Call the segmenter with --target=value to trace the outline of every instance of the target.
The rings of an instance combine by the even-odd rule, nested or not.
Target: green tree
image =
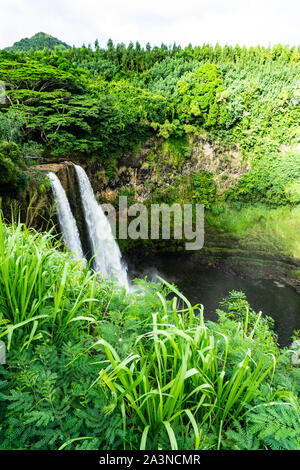
[[[0,192],[5,193],[13,193],[18,192],[25,189],[27,182],[27,178],[23,170],[26,168],[22,155],[18,147],[15,143],[11,142],[1,141],[0,144]]]
[[[216,65],[210,64],[206,64],[201,67],[194,73],[188,74],[185,80],[179,81],[178,85],[179,93],[181,98],[177,107],[177,112],[180,120],[186,124],[195,124],[199,126],[210,127],[224,124],[227,117],[226,103],[222,98],[221,94],[225,89],[221,72]]]

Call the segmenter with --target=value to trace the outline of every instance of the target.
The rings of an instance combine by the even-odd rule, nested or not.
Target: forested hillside
[[[201,203],[205,206],[206,228],[213,227],[213,238],[221,232],[242,241],[242,250],[258,247],[280,258],[289,258],[292,263],[287,277],[299,280],[300,272],[294,262],[300,259],[300,248],[298,239],[300,188],[299,124],[300,120],[299,48],[278,45],[271,48],[207,45],[183,48],[179,46],[143,47],[138,43],[115,44],[110,40],[104,49],[96,41],[93,47],[42,49],[13,52],[0,50],[0,80],[5,83],[6,91],[5,103],[0,104],[0,191],[3,196],[16,197],[29,185],[32,172],[25,170],[45,157],[61,157],[94,166],[92,180],[97,191],[116,191],[129,197],[131,201]],[[134,168],[124,173],[124,156],[133,155],[141,169],[137,184]]]
[[[208,46],[182,48],[178,46],[142,47],[137,43],[126,46],[109,41],[106,48],[100,48],[97,40],[94,48],[89,47],[58,49],[28,50],[15,53],[0,51],[0,78],[6,85],[6,103],[0,107],[0,139],[8,142],[1,150],[1,174],[7,183],[12,166],[22,168],[18,161],[10,158],[11,149],[24,155],[80,155],[87,159],[95,158],[111,168],[112,158],[115,168],[119,156],[154,135],[187,147],[192,136],[204,136],[209,142],[216,142],[224,149],[237,145],[243,158],[251,162],[251,170],[239,180],[237,186],[229,189],[226,198],[247,202],[262,201],[273,206],[298,203],[300,199],[299,172],[299,152],[296,145],[299,137],[299,109],[300,93],[299,78],[299,50],[279,45],[269,49],[261,47],[257,48]],[[24,185],[20,178],[20,189]]]
[[[205,205],[205,246],[194,257],[196,267],[205,262],[215,270],[217,259],[234,271],[233,260],[252,268],[257,281],[262,265],[265,270],[263,279],[276,282],[280,293],[284,283],[300,287],[300,143],[300,49],[278,45],[271,48],[207,45],[192,47],[112,44],[74,48],[42,33],[0,52],[0,340],[0,403],[0,449],[9,450],[121,450],[295,450],[299,449],[299,330],[294,329],[287,347],[279,346],[272,313],[251,308],[245,294],[234,287],[218,305],[215,321],[207,321],[207,309],[196,286],[197,304],[192,304],[177,287],[160,278],[160,283],[137,279],[128,288],[119,286],[116,277],[106,278],[103,270],[93,271],[91,259],[104,238],[85,250],[86,259],[73,259],[52,226],[53,198],[47,173],[56,165],[65,167],[63,192],[71,217],[78,204],[83,229],[92,210],[98,215],[96,199],[117,204],[118,195],[126,195],[129,202],[199,203]],[[92,185],[90,197],[94,203],[85,216],[85,200],[72,162],[79,165]],[[179,241],[143,240],[142,255],[159,247],[178,256]],[[197,275],[186,253],[187,283],[193,284]],[[297,325],[296,310],[291,317],[279,304],[282,321]],[[136,239],[120,241],[121,252],[138,248]],[[46,232],[32,222],[37,215],[43,220]],[[273,291],[256,288],[259,296],[271,296]],[[27,224],[19,218],[21,203]],[[211,296],[216,292],[211,284],[208,289]],[[7,353],[7,364],[3,355],[3,342]]]
[[[30,38],[24,38],[19,41],[15,42],[12,47],[7,47],[6,50],[13,52],[23,51],[38,50],[48,49],[53,50],[56,48],[64,48],[71,47],[67,45],[67,44],[52,36],[42,32],[36,34]]]

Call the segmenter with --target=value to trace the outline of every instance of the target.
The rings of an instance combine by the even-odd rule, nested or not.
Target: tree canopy
[[[0,139],[16,143],[22,152],[39,148],[41,153],[48,155],[80,155],[85,158],[95,158],[110,166],[110,161],[131,150],[151,136],[176,139],[205,132],[208,140],[220,142],[220,146],[238,145],[244,158],[260,173],[275,152],[280,152],[280,146],[296,144],[300,119],[299,112],[300,93],[299,82],[299,68],[300,50],[279,45],[269,48],[260,47],[202,46],[182,48],[178,45],[153,47],[148,43],[144,49],[139,43],[115,44],[110,39],[103,49],[96,40],[94,47],[50,47],[42,45],[35,47],[0,51],[0,80],[6,84],[6,102],[0,106]],[[239,198],[251,199],[250,177],[242,179],[248,190],[238,190]],[[288,163],[287,173],[292,171]]]

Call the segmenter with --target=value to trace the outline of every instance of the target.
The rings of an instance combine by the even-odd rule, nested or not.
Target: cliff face
[[[152,198],[160,188],[164,191],[178,182],[179,178],[187,180],[193,174],[205,171],[211,172],[214,176],[214,180],[218,193],[223,194],[231,185],[236,183],[243,174],[248,171],[249,167],[247,163],[243,161],[239,148],[235,147],[223,152],[219,147],[208,142],[200,137],[179,148],[175,148],[168,144],[162,139],[149,139],[135,153],[122,155],[118,163],[118,167],[114,176],[108,178],[102,165],[96,163],[88,165],[86,169],[101,200],[110,201],[114,199],[118,193],[130,189],[136,201],[143,202]]]
[[[135,202],[169,202],[167,199],[169,192],[175,188],[180,200],[181,194],[186,197],[186,185],[191,175],[206,171],[213,174],[217,197],[222,196],[226,189],[236,182],[249,168],[242,158],[238,147],[229,149],[224,153],[216,146],[199,137],[184,148],[176,149],[170,147],[161,139],[151,139],[131,154],[123,155],[120,159],[116,171],[110,174],[104,164],[98,161],[86,160],[72,160],[85,168],[99,202],[110,202],[117,205],[119,195],[127,195],[129,205]],[[276,242],[263,239],[255,240],[237,236],[206,220],[204,248],[197,253],[199,263],[216,267],[242,275],[278,280],[288,284],[300,291],[300,260],[283,251]],[[88,246],[87,235],[80,200],[78,185],[73,163],[65,157],[45,159],[43,164],[34,167],[30,171],[44,174],[51,171],[57,174],[68,196],[72,211],[76,219],[85,246]],[[119,244],[123,253],[151,251],[175,251],[183,249],[183,244],[170,240],[148,241],[119,240]],[[33,226],[45,228],[43,220],[50,214],[57,225],[50,186],[44,194],[38,193],[38,186],[33,184],[27,191],[25,207],[33,193],[38,194],[38,202],[45,200],[45,207],[32,212]]]
[[[122,155],[118,162],[118,166],[110,177],[105,166],[101,161],[82,160],[74,158],[70,161],[65,157],[45,158],[42,164],[32,167],[32,169],[45,173],[52,171],[57,174],[65,190],[68,191],[77,184],[72,162],[80,164],[86,171],[91,181],[93,188],[101,202],[106,202],[115,200],[121,192],[130,190],[134,195],[135,201],[143,202],[153,198],[159,189],[166,190],[166,188],[171,187],[182,177],[188,177],[199,172],[207,171],[213,173],[218,194],[223,194],[226,189],[239,180],[243,173],[247,172],[249,168],[248,164],[243,161],[238,147],[232,148],[225,152],[216,146],[199,137],[181,148],[175,149],[168,145],[163,139],[153,138],[144,143],[136,152]]]
[[[170,203],[168,196],[170,192],[178,192],[179,200],[181,196],[189,197],[186,184],[191,176],[200,172],[207,171],[213,174],[218,198],[245,173],[250,169],[247,163],[243,161],[238,147],[229,149],[224,154],[217,146],[198,137],[189,147],[178,152],[166,145],[163,139],[151,139],[143,145],[134,153],[122,156],[115,174],[109,178],[103,165],[97,162],[79,162],[85,169],[92,183],[95,192],[99,201],[115,203],[117,208],[118,195],[127,195],[129,205],[135,202],[165,202]],[[271,240],[268,234],[264,233],[263,220],[260,238],[248,237],[246,232],[242,238],[211,222],[211,218],[205,225],[205,238],[204,247],[197,254],[199,263],[216,267],[241,275],[246,275],[251,277],[277,280],[292,286],[300,292],[300,259],[284,249],[274,236]],[[183,249],[183,244],[173,240],[145,241],[136,241],[120,240],[119,244],[123,253],[136,253],[140,251],[141,257],[145,251],[175,251]],[[182,156],[184,150],[186,154]]]
[[[46,160],[44,164],[37,165],[31,168],[32,170],[41,172],[46,174],[50,172],[55,173],[58,177],[65,191],[68,191],[74,183],[74,170],[73,165],[71,161],[65,161],[57,163],[48,163]]]

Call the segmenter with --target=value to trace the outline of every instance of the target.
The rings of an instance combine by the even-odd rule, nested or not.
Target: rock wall
[[[45,163],[37,165],[31,168],[32,171],[36,171],[41,172],[45,174],[51,172],[55,173],[58,177],[65,191],[68,191],[74,182],[74,170],[73,165],[71,161],[65,161],[58,163],[50,163],[45,160]]]
[[[103,166],[95,164],[90,167],[87,171],[101,200],[110,201],[115,195],[115,191],[119,192],[133,187],[136,201],[143,202],[152,198],[153,194],[160,188],[165,189],[173,186],[178,178],[187,177],[194,173],[209,171],[214,174],[215,183],[219,194],[223,194],[231,185],[236,183],[243,174],[249,170],[249,164],[242,159],[239,147],[233,147],[224,152],[215,144],[208,142],[202,137],[191,140],[184,149],[176,152],[162,139],[152,138],[146,142],[134,153],[121,156],[115,176],[110,178],[106,177]]]
[[[110,177],[103,162],[76,158],[72,158],[73,162],[80,164],[87,172],[99,202],[109,202],[116,203],[118,195],[127,193],[131,202],[151,202],[159,190],[162,197],[168,188],[172,188],[178,179],[205,170],[213,173],[218,195],[222,195],[230,185],[234,184],[249,168],[242,158],[238,147],[231,148],[221,154],[220,148],[200,137],[188,143],[183,157],[181,152],[176,152],[165,144],[164,139],[150,139],[134,152],[120,157],[115,173]],[[197,254],[200,263],[212,266],[241,275],[278,280],[292,286],[300,292],[300,260],[292,259],[284,254],[274,250],[267,244],[248,243],[214,227],[205,225],[205,245]],[[82,239],[83,246],[89,246],[87,233],[82,212],[76,175],[72,162],[66,156],[65,157],[45,158],[43,163],[29,170],[42,174],[52,171],[56,173],[68,195],[72,211],[76,219]],[[136,240],[138,241],[119,241],[123,253],[134,251],[179,251],[183,249],[183,242],[163,240],[157,242]],[[49,213],[58,227],[53,208],[51,188],[41,195],[39,199],[46,199],[46,210],[38,210],[32,213],[33,225],[37,228],[45,228],[44,220]],[[38,188],[33,184],[27,191],[25,198],[25,207]]]
[[[158,191],[166,192],[168,188],[172,188],[178,178],[205,170],[213,173],[218,195],[222,195],[227,188],[238,181],[241,176],[249,170],[249,165],[243,161],[238,147],[228,149],[224,155],[217,146],[199,137],[189,146],[190,154],[184,158],[174,154],[169,148],[164,147],[164,139],[151,139],[144,144],[135,153],[121,156],[118,167],[114,177],[108,178],[103,166],[99,163],[83,164],[87,172],[100,202],[115,202],[120,194],[127,194],[131,202],[150,202]],[[200,263],[216,267],[240,275],[244,275],[259,278],[277,280],[293,287],[300,292],[300,260],[296,260],[277,249],[266,241],[265,243],[242,240],[214,227],[205,225],[205,245],[197,254]],[[149,240],[145,241],[119,241],[122,252],[130,254],[137,250],[141,250],[141,255],[146,251],[179,251],[183,249],[183,243],[176,241],[162,240],[157,242]]]

